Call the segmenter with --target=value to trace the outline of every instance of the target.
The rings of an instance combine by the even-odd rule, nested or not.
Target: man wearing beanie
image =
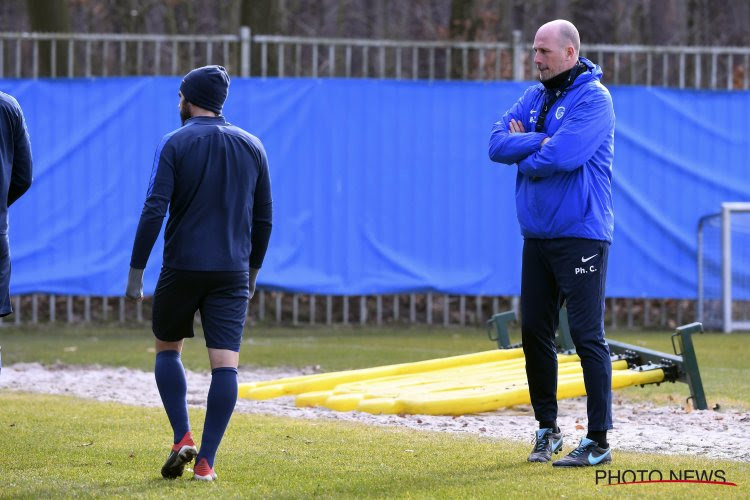
[[[236,403],[238,358],[248,301],[254,294],[258,272],[263,262],[271,232],[272,206],[269,172],[265,150],[259,139],[225,120],[221,110],[228,94],[229,78],[224,67],[214,65],[194,69],[185,76],[180,87],[179,112],[184,126],[164,136],[157,149],[147,194],[134,241],[126,297],[141,301],[143,272],[168,208],[170,214],[166,225],[163,264],[154,295],[152,328],[156,339],[155,379],[173,432],[173,445],[161,472],[164,478],[173,479],[182,475],[185,465],[195,458],[194,479],[215,481],[214,459]],[[196,447],[190,428],[186,399],[187,389],[185,373],[180,357],[184,339],[192,336],[195,311],[200,313],[212,373],[200,451]]]

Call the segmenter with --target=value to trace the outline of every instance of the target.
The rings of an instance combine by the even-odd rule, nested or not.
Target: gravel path
[[[615,430],[611,432],[610,441],[614,449],[671,454],[688,454],[750,462],[750,412],[728,411],[688,411],[678,406],[661,406],[623,401],[616,394],[614,409]],[[0,377],[0,389],[67,395],[139,406],[161,406],[160,400],[152,373],[124,368],[64,366],[43,366],[34,362],[3,367]],[[264,401],[239,399],[236,412],[266,414],[299,418],[355,421],[371,425],[398,426],[422,430],[476,434],[494,438],[506,438],[530,443],[536,423],[528,405],[477,415],[454,417],[411,415],[373,415],[356,412],[341,413],[322,408],[296,408],[291,396]],[[559,401],[560,415],[558,421],[570,445],[585,434],[585,398]],[[188,372],[188,404],[198,407],[204,406],[211,374]],[[300,375],[301,371],[273,369],[244,369],[240,369],[240,381],[248,382]]]

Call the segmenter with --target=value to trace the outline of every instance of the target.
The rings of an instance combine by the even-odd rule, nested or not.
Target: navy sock
[[[201,458],[206,458],[210,467],[213,467],[215,456],[220,443],[227,427],[236,403],[238,391],[237,369],[228,367],[212,369],[212,378],[208,394],[206,417],[202,435],[200,450],[195,463],[199,462]]]
[[[184,368],[181,362],[180,353],[174,350],[169,350],[156,353],[155,368],[155,379],[165,409],[174,433],[174,444],[178,443],[190,429],[186,399],[187,385]]]
[[[608,448],[609,446],[606,435],[607,435],[607,431],[588,431],[586,438],[596,442],[600,448]]]

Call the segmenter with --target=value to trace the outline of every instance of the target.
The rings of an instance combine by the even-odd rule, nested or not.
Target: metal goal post
[[[707,327],[720,329],[727,334],[735,330],[750,330],[750,202],[723,202],[720,213],[702,217],[698,226],[698,253],[697,257],[698,271],[698,321],[703,322]]]

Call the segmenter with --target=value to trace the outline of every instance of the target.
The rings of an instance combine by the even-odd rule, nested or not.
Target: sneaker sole
[[[562,464],[554,462],[552,465],[555,467],[569,468],[586,467],[596,467],[602,465],[608,465],[613,462],[610,460],[604,460],[597,464],[582,463],[576,462],[574,463]]]
[[[169,462],[172,460],[172,454],[167,460],[161,470],[162,476],[166,479],[174,479],[183,475],[185,465],[193,460],[197,455],[197,449],[193,446],[186,445],[182,447],[178,453],[174,457],[172,463]]]

